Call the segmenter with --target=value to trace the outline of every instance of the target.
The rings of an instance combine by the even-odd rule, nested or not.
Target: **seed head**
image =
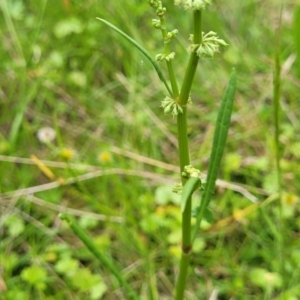
[[[54,129],[50,127],[44,127],[40,129],[39,129],[37,133],[37,137],[40,142],[45,144],[49,143],[53,141],[56,135],[56,133]]]

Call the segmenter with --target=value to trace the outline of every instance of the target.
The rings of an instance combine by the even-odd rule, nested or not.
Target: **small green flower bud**
[[[162,107],[163,107],[169,103],[173,102],[174,100],[168,96],[166,96],[164,100],[162,102]]]
[[[176,183],[172,190],[173,192],[179,195],[183,194],[182,193],[183,188],[181,183]]]
[[[195,168],[191,165],[188,165],[184,167],[184,171],[187,175],[188,179],[190,177],[199,177],[201,172],[199,172],[201,171]]]
[[[188,51],[193,52],[197,51],[199,49],[199,45],[195,44],[190,44],[188,48]]]
[[[207,4],[211,4],[211,0],[193,0],[193,10],[198,10],[205,9],[205,8]]]
[[[172,30],[174,31],[168,32],[167,36],[168,34],[168,37],[172,38],[176,36],[178,32],[178,30],[176,29]]]
[[[160,29],[161,27],[161,21],[157,19],[153,19],[152,21],[152,25],[156,28]]]
[[[184,9],[197,10],[205,9],[207,4],[208,5],[211,4],[211,0],[174,0],[174,4],[180,6],[182,6]]]
[[[208,46],[210,45],[204,44],[199,47],[197,51],[197,55],[203,57],[207,57],[212,58],[214,55],[214,51],[213,47]]]
[[[158,3],[162,1],[152,0],[148,0],[148,1],[150,5],[151,6],[155,8],[157,8],[158,7],[160,3]]]
[[[183,5],[185,9],[192,9],[193,5],[193,0],[186,0],[184,4]]]
[[[172,102],[170,103],[166,106],[164,108],[164,113],[167,114],[170,112],[171,112],[173,104]]]
[[[159,62],[160,61],[164,60],[165,58],[166,57],[162,54],[157,54],[155,58],[155,60]]]
[[[162,101],[161,106],[162,108],[163,106],[164,112],[165,114],[170,113],[174,116],[173,117],[178,115],[179,113],[183,113],[183,110],[181,106],[173,99],[169,97],[167,97]]]
[[[229,45],[225,42],[225,41],[221,39],[216,39],[218,40],[218,44],[225,47]]]
[[[179,106],[178,105],[174,105],[173,108],[172,113],[173,117],[178,115],[178,108]]]
[[[182,107],[178,105],[178,107],[177,105],[179,113],[183,113],[183,108]]]
[[[163,18],[164,15],[166,11],[166,8],[165,7],[161,7],[159,8],[158,8],[156,12],[158,17]]]
[[[211,31],[206,34],[202,33],[202,41],[201,45],[197,45],[193,44],[189,46],[189,51],[196,52],[199,57],[206,57],[211,58],[213,57],[215,53],[219,52],[220,45],[221,46],[227,46],[228,44],[223,40],[218,38],[216,33],[212,31]]]
[[[176,29],[172,31],[167,33],[167,36],[165,37],[165,41],[163,42],[168,43],[171,41],[172,37],[173,38],[177,35],[178,31],[177,29]]]
[[[173,60],[175,56],[175,52],[171,52],[169,55],[165,56],[165,59],[168,61],[172,60],[172,58]]]

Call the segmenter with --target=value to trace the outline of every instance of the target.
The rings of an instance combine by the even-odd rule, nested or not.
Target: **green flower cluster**
[[[211,4],[211,0],[174,0],[174,4],[180,6],[181,6],[185,9],[198,10],[205,9],[206,5],[210,5]]]
[[[162,1],[158,0],[148,0],[148,1],[150,5],[151,6],[156,9],[156,13],[159,18],[163,18],[166,11],[166,8],[162,6]]]
[[[205,34],[202,31],[202,42],[199,46],[199,44],[191,44],[189,47],[189,51],[194,52],[196,52],[199,57],[204,57],[211,58],[213,57],[215,53],[219,52],[219,48],[224,45],[224,47],[228,45],[225,41],[219,38],[218,38],[216,33],[212,31],[209,32]],[[190,35],[190,40],[194,41],[193,40],[193,35]]]
[[[167,96],[162,102],[161,107],[163,107],[165,115],[166,114],[170,113],[174,116],[173,117],[178,115],[179,113],[183,113],[183,110],[181,106],[179,106],[177,102],[173,99]]]

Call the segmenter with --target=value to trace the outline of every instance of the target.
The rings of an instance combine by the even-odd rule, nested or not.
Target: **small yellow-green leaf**
[[[64,258],[63,258],[56,262],[55,267],[54,267],[57,273],[58,272],[60,274],[69,274],[73,272],[77,269],[79,268],[79,264],[78,260],[73,259],[68,257]]]
[[[71,279],[72,285],[76,288],[77,288],[82,292],[84,292],[89,291],[89,290],[100,282],[102,282],[102,278],[98,275],[94,274],[91,273],[89,269],[85,268],[81,268],[83,269],[77,269],[74,273]]]
[[[260,268],[254,268],[250,273],[250,279],[252,283],[266,290],[269,290],[275,288],[280,288],[282,285],[282,278],[280,274],[273,272],[268,272],[267,270]]]
[[[45,281],[47,277],[47,273],[45,269],[41,267],[37,266],[31,266],[29,267],[24,269],[21,274],[22,279],[38,289],[43,290],[47,287],[46,286],[44,282]]]
[[[103,282],[101,282],[91,288],[90,290],[90,294],[91,300],[98,300],[102,299],[103,296],[107,289],[107,287],[105,283]]]
[[[25,227],[24,220],[20,217],[16,215],[11,215],[5,222],[5,224],[8,229],[9,234],[11,237],[15,237],[21,234],[25,229]]]

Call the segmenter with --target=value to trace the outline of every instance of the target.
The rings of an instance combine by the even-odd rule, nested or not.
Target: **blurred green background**
[[[93,257],[58,217],[59,212],[67,211],[77,216],[79,224],[90,233],[101,250],[117,263],[132,286],[144,299],[171,299],[180,255],[180,216],[179,200],[170,190],[179,179],[175,119],[165,115],[159,106],[166,93],[151,65],[141,53],[95,18],[101,17],[119,27],[145,47],[153,56],[164,51],[160,33],[150,25],[155,14],[146,1],[59,0],[49,1],[0,0],[0,31],[0,175],[0,300],[47,299],[126,299],[116,281]],[[211,207],[214,217],[211,223],[204,224],[195,244],[186,296],[187,299],[300,299],[300,223],[299,218],[300,142],[300,1],[249,1],[218,0],[203,13],[203,30],[215,32],[230,45],[212,60],[201,60],[191,94],[193,102],[188,121],[192,164],[206,173],[217,111],[232,67],[236,68],[238,75],[238,88],[226,150],[219,176],[223,181],[218,184]],[[278,231],[278,211],[275,160],[273,113],[273,75],[276,40],[280,42],[280,57],[282,64],[280,135],[283,198],[283,223]],[[171,48],[177,53],[174,63],[180,83],[188,57],[187,50],[191,15],[177,8],[169,0],[163,2],[168,9],[166,19],[168,30],[179,29],[179,35]],[[57,138],[46,144],[37,139],[37,133],[47,126],[55,131]],[[54,187],[46,184],[54,182],[66,183],[68,178],[73,178],[72,184]],[[257,207],[250,201],[256,198],[263,204]],[[194,201],[201,200],[198,194]]]

